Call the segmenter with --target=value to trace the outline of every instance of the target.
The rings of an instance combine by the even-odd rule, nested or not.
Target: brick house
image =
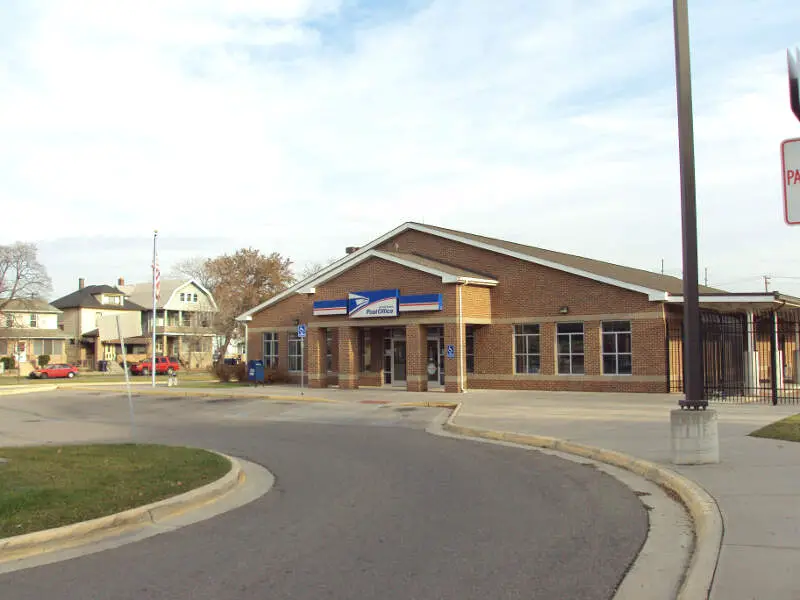
[[[311,387],[399,386],[413,392],[437,388],[453,393],[470,388],[633,392],[668,392],[671,371],[677,364],[668,358],[667,324],[681,321],[682,281],[674,277],[473,234],[417,223],[405,223],[361,248],[349,248],[347,256],[238,317],[247,325],[248,359],[263,359],[266,365],[297,380],[305,372]],[[737,295],[701,286],[703,308],[733,310],[765,309],[788,301],[773,294]],[[302,345],[295,332],[299,323],[307,324],[307,338]]]

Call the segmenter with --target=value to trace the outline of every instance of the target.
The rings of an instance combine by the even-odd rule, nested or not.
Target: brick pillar
[[[557,372],[556,323],[544,323],[540,325],[540,358],[541,374],[546,375],[553,375]]]
[[[322,388],[327,387],[326,356],[326,350],[325,341],[326,329],[317,327],[313,328],[309,327],[307,330],[306,347],[306,352],[308,360],[307,365],[307,369],[309,384],[309,388]]]
[[[427,328],[422,325],[407,325],[405,329],[406,333],[406,369],[407,391],[427,391],[428,385],[426,367],[426,348]]]
[[[288,351],[289,331],[277,331],[278,339],[278,362],[276,371],[288,377],[288,367],[289,363],[288,358]],[[299,384],[299,378],[297,382]]]
[[[458,393],[464,391],[461,384],[464,380],[462,374],[464,367],[464,351],[465,329],[463,323],[460,327],[455,323],[446,323],[444,327],[444,341],[445,347],[444,351],[445,371],[445,392],[450,393]],[[454,346],[455,352],[455,358],[448,358],[447,349],[450,345]]]
[[[343,326],[338,328],[338,379],[340,389],[354,389],[358,388],[358,356],[359,352],[358,341],[358,329],[354,327]]]
[[[602,374],[601,356],[601,343],[600,322],[596,321],[584,322],[584,373],[587,375],[598,375]]]

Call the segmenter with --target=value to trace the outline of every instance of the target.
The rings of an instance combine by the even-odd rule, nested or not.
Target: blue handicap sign
[[[447,345],[447,358],[455,358],[455,349],[454,345]]]
[[[298,338],[302,338],[306,337],[306,325],[302,324],[299,324],[297,328],[297,336]]]

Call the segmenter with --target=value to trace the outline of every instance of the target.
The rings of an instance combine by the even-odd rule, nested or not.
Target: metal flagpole
[[[131,438],[135,438],[135,426],[134,409],[132,400],[131,387],[128,368],[125,344],[125,341],[122,333],[119,315],[116,315],[116,320],[118,335],[120,341],[123,358],[123,365],[127,390],[127,394],[129,403],[129,407],[131,427]]]
[[[154,231],[153,252],[153,261],[152,266],[153,270],[152,277],[152,303],[153,307],[152,328],[152,356],[151,365],[152,387],[156,387],[156,316],[157,304],[156,283],[158,265],[157,267],[157,252],[156,248],[157,236],[157,230]]]

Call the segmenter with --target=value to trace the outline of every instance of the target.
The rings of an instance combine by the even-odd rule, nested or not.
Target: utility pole
[[[661,273],[663,276],[664,272],[664,260],[662,257],[661,262]]]
[[[708,269],[706,266],[704,269],[704,286],[708,287]]]
[[[687,0],[673,0],[674,35],[681,186],[682,246],[683,251],[684,341],[684,383],[685,399],[679,402],[681,408],[696,409],[707,409],[708,403],[704,396],[700,313],[699,304],[697,242],[696,187],[694,147],[688,11]]]
[[[768,286],[769,288],[769,283],[771,278],[767,275],[765,275],[763,276],[764,280],[764,285],[765,293],[767,293],[769,291]]]

